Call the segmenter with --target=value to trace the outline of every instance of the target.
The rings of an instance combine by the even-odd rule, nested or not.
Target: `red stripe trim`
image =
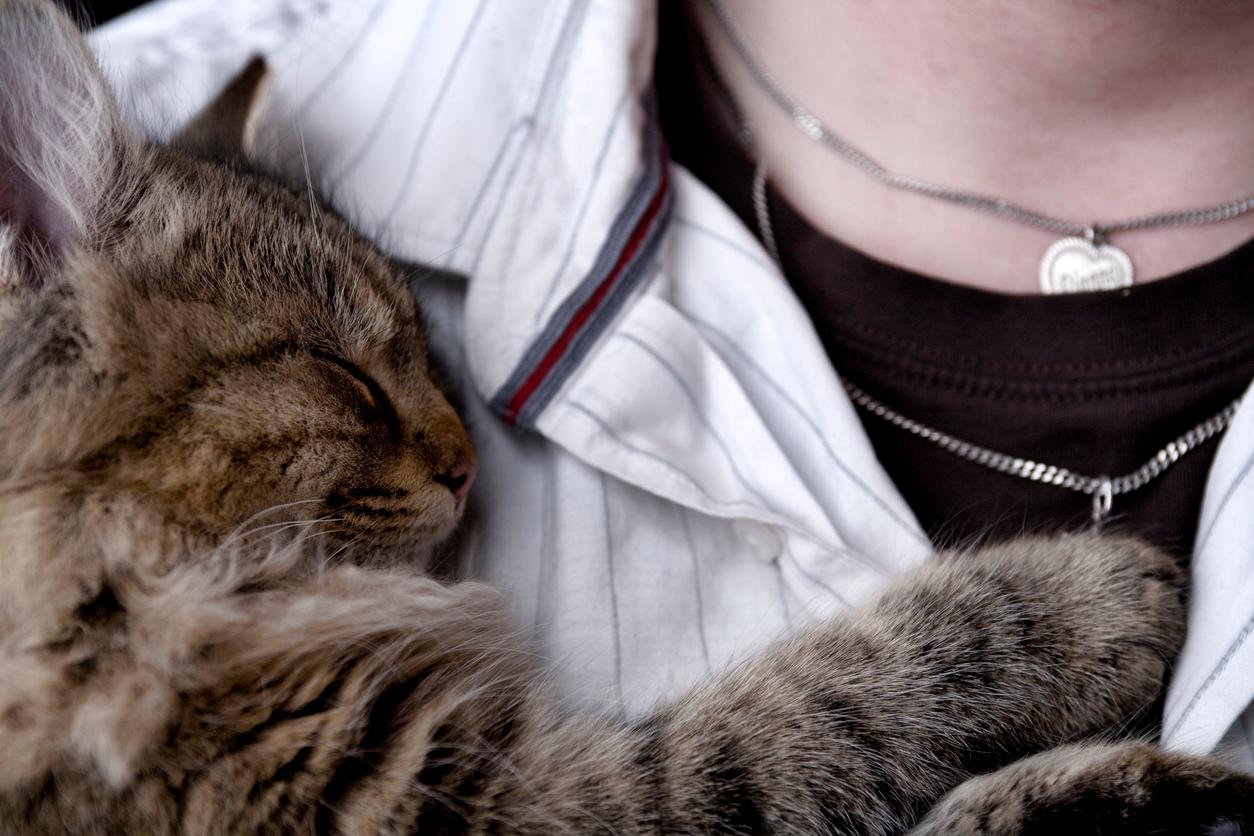
[[[513,423],[535,391],[540,387],[551,370],[561,359],[578,333],[601,304],[629,265],[644,242],[663,205],[669,186],[669,167],[666,153],[663,149],[659,186],[639,223],[621,252],[613,267],[595,291],[575,313],[565,329],[550,347],[534,371],[521,385],[507,404],[504,416],[508,422]]]

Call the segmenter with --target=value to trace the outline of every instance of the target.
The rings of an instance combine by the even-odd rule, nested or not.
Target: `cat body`
[[[456,527],[474,471],[474,453],[457,417],[431,378],[420,312],[391,264],[310,193],[290,190],[230,156],[240,143],[262,70],[254,64],[167,149],[131,138],[77,31],[49,2],[0,1],[0,420],[0,798],[0,833],[471,832],[901,832],[964,779],[1115,726],[1152,703],[1183,632],[1179,569],[1156,551],[1129,540],[1076,537],[1030,540],[969,555],[946,555],[891,588],[873,607],[803,632],[635,724],[564,717],[545,690],[542,671],[513,630],[496,593],[475,584],[446,585],[423,575],[423,557]],[[1014,829],[1097,793],[1122,824],[1173,815],[1193,826],[1249,814],[1250,780],[1219,765],[1129,744],[1059,750],[972,780],[924,819],[925,832],[984,832],[995,819]],[[1163,811],[1151,791],[1161,781],[1190,803]]]

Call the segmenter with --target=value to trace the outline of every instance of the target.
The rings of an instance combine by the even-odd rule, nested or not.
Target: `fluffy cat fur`
[[[420,558],[456,526],[473,452],[459,421],[429,376],[420,314],[402,282],[375,249],[326,208],[235,161],[205,161],[237,149],[263,68],[255,63],[168,148],[131,137],[75,28],[47,1],[0,0],[0,753],[0,833],[676,833],[729,832],[902,833],[959,784],[920,824],[917,833],[1049,832],[1102,820],[1113,832],[1251,822],[1251,780],[1212,761],[1167,755],[1145,744],[1075,745],[1016,760],[1114,728],[1152,703],[1182,636],[1181,573],[1167,557],[1130,539],[1036,538],[967,555],[943,554],[854,615],[811,628],[634,725],[560,716],[491,589],[425,578]]]

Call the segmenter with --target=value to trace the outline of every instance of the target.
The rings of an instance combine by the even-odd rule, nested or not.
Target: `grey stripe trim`
[[[663,203],[651,226],[644,233],[644,240],[634,259],[623,271],[599,306],[594,311],[571,341],[567,349],[546,375],[543,381],[528,400],[517,420],[519,426],[530,428],[571,374],[582,362],[592,345],[599,339],[610,322],[615,319],[635,291],[653,271],[654,258],[660,245],[673,202],[673,193],[669,191],[663,197]]]
[[[685,506],[675,505],[676,510],[680,517],[682,528],[691,559],[696,607],[695,612],[701,648],[707,675],[713,671],[708,643],[705,620],[700,561],[690,527],[688,516],[691,512]]]
[[[1215,512],[1208,524],[1203,535],[1199,537],[1194,548],[1194,558],[1200,557],[1205,546],[1224,511],[1238,489],[1254,468],[1254,454],[1245,461],[1245,462],[1237,475],[1225,491]],[[1195,561],[1193,568],[1194,572],[1197,565]]]
[[[588,184],[581,199],[580,205],[573,222],[562,258],[536,312],[536,317],[533,324],[537,325],[547,310],[558,285],[569,266],[579,234],[583,226],[594,193],[602,175],[606,159],[620,120],[626,111],[626,106],[630,99],[630,91],[624,91],[614,110],[596,157]]]
[[[410,195],[410,191],[422,153],[436,117],[459,70],[470,43],[477,32],[487,0],[480,0],[455,51],[454,56],[445,74],[419,131],[407,161],[405,171],[401,179],[403,185],[382,220],[383,226],[389,226],[400,207]]]
[[[622,676],[621,629],[616,584],[613,539],[611,531],[610,505],[608,495],[608,481],[605,472],[599,472],[603,503],[606,556],[609,588],[611,599],[611,610],[615,667],[615,683],[621,712],[625,712],[626,706],[624,698]]]
[[[567,330],[576,312],[595,294],[612,270],[655,196],[663,175],[659,133],[655,122],[650,118],[644,143],[645,169],[625,204],[614,221],[591,269],[551,316],[547,325],[533,340],[514,370],[492,400],[492,407],[499,414],[504,414],[513,396],[538,368],[553,345]],[[584,335],[591,332],[595,338],[608,318],[601,314],[612,302],[616,303],[610,313],[616,313],[625,297],[612,298],[624,284],[630,289],[641,279],[642,265],[647,265],[656,249],[659,230],[663,229],[673,200],[668,192],[665,202],[634,261],[626,268],[602,306],[587,322],[560,359],[514,421],[519,426],[530,427],[551,396],[582,358],[580,351],[588,345]]]
[[[564,324],[570,317],[561,318],[562,311],[576,309],[592,295],[599,283],[592,278],[603,278],[614,265],[656,191],[661,173],[652,149],[647,149],[644,170],[633,188],[625,204],[612,224],[605,240],[589,272],[575,289],[567,296],[562,305],[554,314],[542,335],[555,336],[565,330],[555,323],[560,319]]]
[[[881,496],[871,489],[851,467],[840,458],[832,448],[816,423],[785,389],[775,381],[726,335],[715,326],[688,312],[680,311],[682,315],[701,328],[717,336],[727,349],[738,355],[741,361],[756,372],[772,389],[782,402],[786,404],[806,423],[838,469],[860,489],[904,532],[917,542],[932,546],[926,536],[898,515]]]
[[[1202,697],[1215,683],[1224,672],[1236,654],[1254,632],[1254,617],[1251,617],[1207,678],[1194,694],[1178,718],[1162,736],[1166,738],[1174,734],[1190,715]]]

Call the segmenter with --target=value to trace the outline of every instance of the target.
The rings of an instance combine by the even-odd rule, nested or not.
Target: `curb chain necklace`
[[[877,400],[849,380],[839,377],[853,403],[870,414],[963,459],[1003,474],[1080,493],[1092,497],[1092,529],[1099,530],[1111,514],[1114,497],[1137,491],[1157,478],[1185,455],[1227,429],[1241,404],[1240,397],[1158,450],[1139,468],[1117,477],[1085,475],[1069,469],[1003,453],[964,440],[907,417]],[[750,125],[710,55],[705,54],[713,79],[732,111],[739,128],[741,141],[756,159],[752,188],[752,203],[759,236],[772,259],[782,265],[768,204],[766,167]],[[751,52],[721,0],[708,0],[731,39],[755,76],[771,79],[763,67],[755,70]],[[1224,217],[1191,221],[1195,224],[1234,217],[1254,209],[1254,195],[1241,201],[1226,205],[1232,212]],[[1133,220],[1103,227],[1108,232],[1116,226],[1126,229],[1171,225],[1168,221],[1148,224],[1156,218],[1144,218],[1138,227]],[[1092,226],[1086,228],[1086,237],[1075,239],[1091,247],[1109,246],[1094,243],[1100,233]],[[1008,210],[1026,212],[1001,201],[992,201]],[[1029,212],[1025,213],[1053,224],[1066,224]],[[1181,217],[1190,213],[1156,216],[1160,219]],[[1051,247],[1051,251],[1069,241],[1065,238]],[[1131,267],[1128,261],[1127,285],[1131,283]],[[1069,292],[1066,287],[1045,292]],[[1042,285],[1045,281],[1045,263],[1042,264]],[[953,201],[975,206],[972,201]],[[1075,290],[1105,289],[1088,287]],[[829,132],[836,142],[843,142]]]
[[[1254,195],[1208,207],[1154,214],[1105,223],[1077,223],[1058,218],[997,198],[938,184],[891,171],[832,130],[779,84],[759,57],[722,0],[707,0],[725,34],[759,88],[783,111],[802,134],[823,145],[879,183],[898,190],[919,194],[1062,236],[1046,250],[1039,267],[1040,288],[1045,294],[1085,292],[1123,288],[1133,285],[1133,263],[1125,251],[1109,243],[1110,235],[1139,230],[1204,225],[1229,220],[1254,211]]]
[[[965,441],[906,417],[876,400],[842,376],[841,381],[854,403],[871,414],[962,458],[993,470],[1027,480],[1055,486],[1092,496],[1092,524],[1098,530],[1111,512],[1114,497],[1137,490],[1155,479],[1186,454],[1222,432],[1228,427],[1240,404],[1239,397],[1218,413],[1195,426],[1157,451],[1144,465],[1120,477],[1088,476],[1068,469],[1005,454]]]

